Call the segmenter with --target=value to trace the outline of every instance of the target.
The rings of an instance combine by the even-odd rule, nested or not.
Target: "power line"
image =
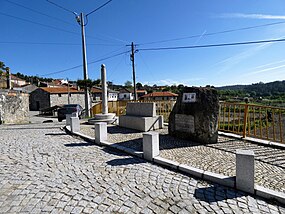
[[[15,44],[32,45],[56,45],[73,46],[77,46],[81,45],[80,46],[82,45],[78,43],[79,44],[73,43],[60,43],[44,42],[22,42],[10,41],[12,42],[6,41],[0,41],[0,44]],[[102,46],[120,46],[122,45],[108,44],[102,44],[90,43],[86,45]]]
[[[74,70],[74,69],[82,67],[84,65],[80,64],[82,65],[78,65],[70,68],[64,69],[59,71],[46,74],[40,76],[43,76],[41,77],[48,76],[55,74],[62,73],[67,71]],[[92,64],[103,61],[108,59],[113,58],[117,56],[119,56],[127,53],[130,51],[126,51],[119,53],[111,56],[99,59],[98,60],[92,61],[86,64]]]
[[[90,12],[86,14],[86,17],[88,17],[88,16],[102,8],[111,2],[113,0],[110,0],[108,1],[102,5]]]
[[[263,27],[276,25],[283,24],[285,23],[285,21],[279,21],[281,22],[276,22],[265,24],[252,26],[240,28],[234,29],[225,30],[216,32],[208,33],[203,34],[203,36],[209,36],[216,35],[220,34],[233,32],[252,29]],[[171,39],[157,41],[144,43],[143,43],[137,45],[146,45],[151,44],[164,43],[174,41],[176,41],[188,39],[200,37],[202,35],[198,34],[200,35],[195,35],[183,37]]]
[[[168,47],[147,48],[143,48],[137,50],[141,51],[151,51],[168,50],[186,49],[204,48],[218,47],[229,46],[247,45],[254,44],[268,43],[279,42],[284,42],[285,40],[285,39],[275,39],[271,40],[267,40],[251,41],[243,42],[229,43],[213,44],[205,45],[187,46]]]
[[[52,26],[44,24],[37,22],[36,22],[26,19],[18,17],[8,14],[1,12],[0,11],[0,15],[8,16],[9,17],[23,21],[34,24],[49,28],[54,29],[60,31],[69,33],[79,35],[78,33],[66,30]]]
[[[21,7],[33,12],[47,17],[53,19],[67,24],[74,25],[74,23],[68,22],[64,20],[60,19],[56,17],[54,17],[49,15],[36,10],[23,5],[9,0],[3,0],[11,4],[13,4],[19,7]]]
[[[75,15],[76,17],[77,15],[75,12],[68,9],[62,6],[50,1],[51,0],[45,0],[51,4],[55,5],[57,7],[62,9]]]
[[[79,36],[81,34],[79,33],[75,33],[77,32],[70,31],[60,28],[49,25],[44,24],[37,22],[33,21],[23,18],[15,16],[1,12],[0,11],[0,15],[6,16],[9,17],[20,20],[26,22],[38,25],[44,27],[56,30],[63,32],[64,32],[72,34]],[[92,38],[107,42],[111,42],[109,40],[96,37],[88,35],[86,36]]]

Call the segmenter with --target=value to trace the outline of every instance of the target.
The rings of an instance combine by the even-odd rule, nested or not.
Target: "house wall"
[[[171,100],[175,100],[178,98],[174,97],[168,97],[164,96],[166,97],[146,97],[142,99],[147,100],[162,101]]]
[[[0,92],[0,124],[4,123],[7,124],[13,124],[28,123],[29,121],[29,95],[25,93],[21,93],[13,92],[7,90],[7,91]]]
[[[118,94],[117,93],[113,93],[109,92],[108,95],[108,101],[117,101],[118,99]]]
[[[34,111],[38,111],[38,110],[46,108],[51,107],[50,102],[50,98],[49,93],[39,88],[30,93],[30,110]]]
[[[50,106],[60,105],[67,104],[68,104],[68,94],[50,94]],[[70,104],[78,104],[82,106],[84,109],[85,103],[85,95],[82,93],[71,93],[70,96]]]
[[[119,93],[119,95],[118,99],[121,100],[133,100],[134,98],[132,94],[130,93]]]

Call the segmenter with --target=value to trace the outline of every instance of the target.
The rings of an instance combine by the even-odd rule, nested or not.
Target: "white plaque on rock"
[[[196,102],[196,93],[183,93],[182,102],[185,103],[191,103]]]
[[[180,114],[176,114],[175,117],[175,130],[178,131],[190,133],[194,133],[195,131],[195,127],[194,116],[190,115]]]

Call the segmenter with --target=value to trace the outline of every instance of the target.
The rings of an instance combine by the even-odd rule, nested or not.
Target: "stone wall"
[[[50,106],[60,105],[67,104],[68,104],[68,94],[50,94]],[[78,104],[82,106],[84,109],[85,103],[85,97],[84,93],[71,93],[70,96],[70,104]]]
[[[29,95],[25,93],[19,93],[7,90],[3,91],[0,91],[0,124],[4,123],[5,124],[13,124],[28,123],[29,121]]]
[[[30,110],[33,111],[39,111],[39,110],[47,108],[51,106],[50,103],[50,97],[49,93],[45,91],[40,88],[37,89],[30,93]]]

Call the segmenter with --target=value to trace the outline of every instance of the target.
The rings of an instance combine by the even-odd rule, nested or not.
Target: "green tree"
[[[125,87],[132,87],[132,82],[128,80],[129,81],[127,81],[124,83]]]
[[[139,89],[139,90],[143,88],[143,85],[139,82],[137,83],[136,84],[136,88]]]
[[[93,81],[91,79],[87,79],[85,80],[77,80],[77,85],[82,88],[83,88],[87,87],[88,89],[92,88],[93,84]]]

